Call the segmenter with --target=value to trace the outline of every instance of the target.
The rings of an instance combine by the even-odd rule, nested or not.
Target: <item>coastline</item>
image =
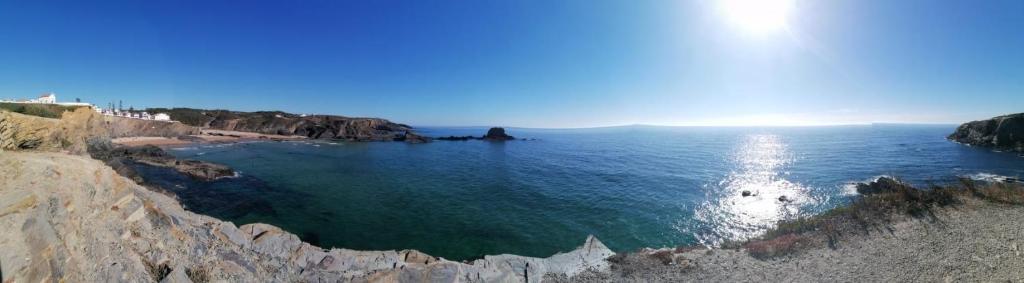
[[[186,281],[205,282],[212,279],[234,281],[465,281],[469,282],[588,281],[781,281],[830,280],[849,281],[865,278],[873,280],[937,281],[941,280],[1000,281],[1024,279],[1021,245],[1024,233],[1016,221],[1024,216],[1021,185],[975,187],[970,183],[927,191],[898,186],[865,195],[847,206],[838,207],[810,218],[785,222],[761,238],[714,249],[687,247],[649,249],[618,255],[592,236],[579,249],[545,258],[504,255],[489,255],[471,262],[454,262],[413,250],[358,251],[341,248],[324,249],[301,241],[298,236],[274,226],[259,223],[240,225],[184,210],[178,200],[142,186],[99,160],[80,155],[82,149],[103,138],[95,133],[99,126],[76,124],[73,117],[59,121],[31,119],[22,125],[39,125],[38,135],[15,135],[12,143],[46,136],[68,137],[70,132],[75,139],[45,140],[34,148],[18,148],[0,155],[0,224],[20,228],[0,232],[0,242],[7,243],[0,251],[0,269],[32,282],[53,278],[71,281],[98,281],[119,277],[129,281]],[[225,138],[190,142],[234,142],[252,138],[218,131],[209,135]],[[155,138],[138,138],[129,142],[152,143],[166,140]],[[906,261],[907,255],[926,255],[928,260]],[[829,222],[838,215],[861,222]],[[13,115],[0,123],[16,123],[24,117]]]
[[[309,140],[305,136],[289,135],[274,135],[249,132],[218,130],[211,130],[205,129],[200,131],[200,134],[177,137],[140,136],[113,138],[111,142],[116,145],[133,147],[150,145],[167,148],[178,147],[199,144],[212,144],[233,143],[251,141],[292,141]]]
[[[126,274],[137,280],[188,279],[196,283],[218,278],[231,281],[394,281],[539,282],[668,281],[742,281],[759,280],[780,281],[853,280],[857,279],[927,281],[950,280],[1015,280],[1024,276],[1022,251],[1024,232],[1016,222],[1024,216],[1024,194],[1020,187],[977,187],[983,197],[972,197],[967,188],[954,195],[956,200],[945,205],[930,205],[922,216],[907,215],[901,207],[934,198],[899,199],[877,215],[887,215],[886,220],[862,227],[823,228],[821,222],[789,221],[763,237],[723,248],[685,247],[652,249],[616,254],[592,236],[578,249],[544,258],[492,254],[470,262],[453,262],[414,250],[360,251],[339,248],[323,249],[303,242],[295,235],[271,225],[255,223],[241,226],[185,210],[176,199],[136,184],[99,161],[86,157],[59,153],[11,152],[0,155],[0,180],[13,186],[0,187],[0,222],[28,228],[0,232],[0,239],[21,247],[0,251],[3,267],[18,278],[41,279],[53,276],[80,281],[96,281],[114,274]],[[810,218],[824,219],[850,211],[871,212],[855,203]],[[927,254],[927,260],[905,261],[903,257],[907,254]],[[40,264],[54,261],[65,262],[58,270]],[[884,194],[863,196],[867,200],[887,200]],[[47,230],[66,235],[63,239],[45,235]],[[828,236],[829,231],[842,231],[833,243]],[[49,247],[56,249],[50,253],[31,253]],[[90,258],[100,259],[99,265],[88,264]],[[41,183],[44,176],[60,176]],[[57,200],[57,207],[41,200]],[[126,254],[119,247],[130,248]]]

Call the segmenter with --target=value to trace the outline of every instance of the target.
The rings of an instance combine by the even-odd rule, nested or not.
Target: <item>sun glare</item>
[[[766,34],[776,32],[785,29],[787,25],[789,15],[793,7],[793,0],[718,0],[721,12],[729,23],[747,32],[754,34]]]

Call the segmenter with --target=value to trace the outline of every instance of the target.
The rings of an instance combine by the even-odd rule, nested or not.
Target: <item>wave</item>
[[[1018,182],[1020,181],[1020,178],[1005,176],[991,173],[987,173],[981,172],[983,173],[978,173],[966,175],[962,175],[961,177],[968,178],[972,180],[979,181],[994,183],[998,182],[1002,183],[1003,182],[1007,183]]]
[[[851,196],[858,195],[857,188],[857,184],[862,183],[868,183],[875,182],[884,177],[887,178],[893,178],[891,175],[878,175],[865,180],[848,182],[841,186],[840,194],[846,196]]]

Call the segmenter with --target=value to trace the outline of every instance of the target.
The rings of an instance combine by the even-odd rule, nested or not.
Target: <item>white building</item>
[[[153,120],[162,121],[170,121],[170,117],[168,114],[164,113],[158,113],[154,115],[153,116]]]
[[[54,93],[48,93],[42,95],[35,99],[30,100],[30,102],[34,103],[38,103],[55,104],[56,102],[56,97]]]

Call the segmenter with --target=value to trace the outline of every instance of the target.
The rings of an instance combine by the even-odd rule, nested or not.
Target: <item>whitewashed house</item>
[[[168,114],[164,113],[155,113],[157,114],[153,115],[153,120],[162,121],[170,121],[170,117]]]
[[[30,102],[36,103],[55,104],[56,102],[56,97],[54,93],[48,93],[42,95],[35,99],[30,100]]]

